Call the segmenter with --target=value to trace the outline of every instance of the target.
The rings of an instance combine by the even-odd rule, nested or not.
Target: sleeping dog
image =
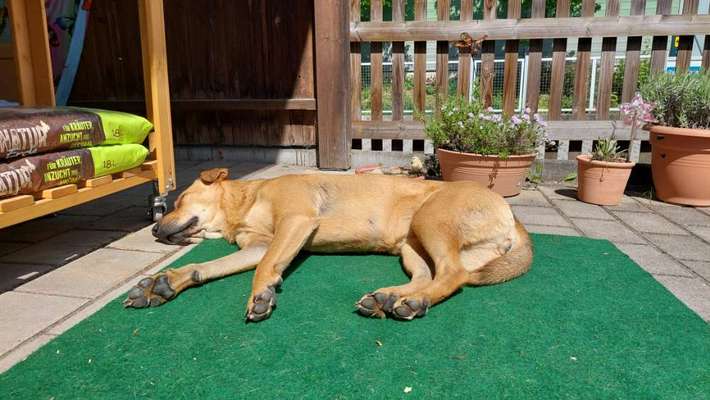
[[[137,308],[161,305],[189,287],[246,270],[256,269],[246,310],[246,321],[259,321],[269,317],[276,304],[276,288],[282,281],[282,273],[301,250],[326,253],[349,252],[373,252],[399,255],[411,281],[405,285],[381,288],[365,294],[356,304],[357,310],[365,316],[408,320],[425,315],[430,307],[444,300],[464,285],[483,285],[503,282],[525,273],[531,265],[533,252],[527,231],[513,216],[511,209],[501,196],[476,183],[429,181],[382,175],[291,175],[265,180],[227,180],[228,169],[212,169],[202,172],[199,178],[177,198],[175,209],[154,226],[153,233],[162,243],[182,244],[195,235],[220,236],[238,244],[241,250],[217,260],[164,271],[142,280],[130,291],[124,305]]]

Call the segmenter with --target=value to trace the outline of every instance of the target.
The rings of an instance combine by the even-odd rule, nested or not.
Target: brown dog
[[[412,280],[404,285],[379,289],[362,297],[356,305],[362,315],[382,317],[386,314],[399,319],[409,320],[425,314],[431,305],[441,302],[464,284],[481,285],[502,282],[521,275],[529,269],[532,259],[532,248],[527,232],[514,218],[510,208],[502,197],[475,183],[424,181],[399,177],[368,175],[294,175],[265,180],[241,181],[227,179],[227,169],[213,169],[204,172],[176,201],[174,211],[166,215],[152,230],[161,241],[178,244],[199,233],[220,234],[230,241],[237,243],[242,250],[217,260],[165,271],[143,280],[129,292],[125,305],[131,307],[157,306],[171,299],[186,288],[228,275],[256,268],[246,314],[247,321],[258,321],[269,317],[275,304],[275,287],[281,283],[284,270],[302,249],[315,252],[379,252],[401,255],[404,268]]]

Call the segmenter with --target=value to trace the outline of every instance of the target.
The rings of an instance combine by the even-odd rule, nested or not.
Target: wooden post
[[[691,35],[681,35],[679,39],[678,49],[676,57],[676,72],[687,72],[690,65],[690,61],[692,56],[693,41],[694,37]],[[696,15],[698,11],[699,0],[685,0],[683,3],[682,15]]]
[[[425,112],[426,94],[426,85],[425,81],[426,73],[426,42],[422,41],[414,41],[414,83],[413,94],[414,106],[416,111],[423,114]],[[426,0],[415,0],[414,18],[418,21],[426,19],[426,12],[427,4]]]
[[[370,88],[371,110],[370,119],[374,121],[382,120],[383,114],[383,49],[382,42],[370,42],[370,73],[371,77]],[[382,21],[383,17],[383,7],[382,0],[372,0],[370,6],[370,20],[374,22]],[[318,45],[316,42],[316,49],[318,49]]]
[[[350,3],[344,1],[314,0],[316,80],[318,153],[319,167],[325,169],[348,169],[350,165],[351,122],[350,92],[349,13]]]
[[[486,107],[492,106],[493,98],[493,82],[495,74],[494,66],[495,64],[495,40],[487,40],[482,42],[481,51],[481,63],[480,86],[480,94]],[[496,19],[497,4],[497,0],[483,0],[483,16],[484,20],[489,21]]]
[[[158,161],[157,166],[158,189],[161,196],[176,188],[175,168],[173,149],[169,87],[163,4],[163,0],[138,0],[144,80],[147,116],[154,126],[154,131],[150,137],[150,151]]]
[[[470,76],[472,65],[472,49],[468,47],[459,49],[459,54],[457,80],[457,93],[468,100],[470,95]],[[460,4],[460,21],[468,21],[472,20],[473,14],[473,0],[462,0]]]
[[[543,41],[539,39],[532,39],[529,43],[527,94],[525,102],[526,107],[530,107],[533,112],[537,112],[540,92],[541,72],[541,65]],[[533,0],[531,14],[531,18],[545,18],[545,0]]]
[[[600,64],[599,85],[596,109],[597,109],[597,119],[604,120],[608,119],[609,115],[609,110],[611,102],[611,96],[614,68],[617,37],[606,37],[602,39],[602,50]],[[606,16],[618,16],[619,10],[619,0],[607,0]]]
[[[361,44],[358,42],[350,42],[350,55],[351,69],[350,73],[351,77],[351,106],[352,118],[355,120],[361,120],[361,88],[362,84],[361,71]],[[361,18],[360,4],[360,0],[351,0],[351,6],[350,17],[352,22],[359,22]]]
[[[438,113],[444,102],[448,96],[449,81],[448,70],[448,62],[449,42],[445,41],[436,41],[436,77],[437,103],[436,112]],[[438,0],[436,4],[437,8],[437,20],[442,21],[449,21],[450,5],[450,0]]]
[[[54,86],[49,46],[44,0],[9,0],[8,4],[14,45],[14,56],[18,79],[18,86],[21,103],[25,106],[55,106]]]
[[[392,42],[392,121],[403,120],[404,108],[404,83],[405,79],[404,60],[404,42]],[[405,0],[392,0],[392,17],[394,22],[405,22]]]
[[[504,80],[503,106],[503,110],[506,115],[512,115],[515,110],[516,91],[518,64],[519,40],[510,40],[505,42]],[[521,16],[521,0],[509,0],[508,5],[508,19],[519,19]]]
[[[566,59],[567,38],[556,38],[553,42],[553,51],[551,69],[551,75],[550,90],[548,106],[548,120],[557,120],[561,118],[561,103],[563,94]],[[567,18],[570,14],[570,0],[558,0],[556,4],[556,18]]]

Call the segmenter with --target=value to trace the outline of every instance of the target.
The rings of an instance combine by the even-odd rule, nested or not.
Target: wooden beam
[[[20,101],[24,106],[55,106],[54,85],[49,46],[44,0],[9,0],[8,4],[14,47],[14,56],[16,68]]]
[[[164,195],[176,188],[175,165],[174,161],[169,86],[163,4],[163,0],[138,0],[140,30],[147,117],[154,124],[154,132],[150,134],[149,146],[151,151],[158,162],[157,174],[159,194]]]
[[[622,121],[596,120],[577,121],[573,120],[548,121],[547,133],[550,140],[595,140],[601,137],[609,137],[614,131],[614,125],[616,125],[615,137],[620,140],[628,140],[630,136],[630,129]],[[367,139],[402,139],[421,140],[426,139],[423,122],[415,121],[361,121],[353,123],[353,137]],[[641,131],[637,139],[642,140],[648,140],[648,131]]]
[[[351,122],[350,91],[350,58],[348,34],[349,10],[350,6],[349,2],[336,2],[325,0],[314,0],[315,41],[317,118],[318,152],[318,163],[320,168],[329,169],[346,169],[350,167]]]
[[[562,37],[588,37],[673,35],[681,32],[687,35],[706,34],[710,29],[710,15],[664,15],[566,18],[552,19],[541,19],[533,18],[516,20],[502,19],[487,21],[428,21],[424,22],[416,21],[402,23],[386,22],[368,22],[352,23],[350,29],[350,40],[379,42],[386,41],[457,41],[462,32],[467,32],[475,39],[487,35],[488,40],[539,39]]]
[[[310,98],[260,99],[237,98],[226,98],[222,99],[171,99],[170,103],[172,108],[179,111],[200,111],[204,110],[209,111],[215,110],[226,111],[249,110],[281,111],[288,110],[316,110],[316,98]],[[113,100],[98,99],[94,100],[72,101],[72,105],[83,107],[108,108],[109,109],[116,108],[122,110],[139,110],[145,107],[145,102],[142,100]]]

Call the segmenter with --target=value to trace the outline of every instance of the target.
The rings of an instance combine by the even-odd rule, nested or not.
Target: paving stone
[[[62,265],[94,250],[98,246],[66,245],[56,245],[47,241],[44,241],[24,248],[18,251],[0,257],[0,262],[40,264],[45,264],[57,266]]]
[[[704,261],[681,261],[690,268],[696,273],[705,279],[710,283],[710,262]]]
[[[669,256],[659,251],[650,245],[622,243],[615,245],[645,270],[650,273],[655,274],[671,275],[689,277],[695,276],[678,262]]]
[[[605,206],[606,210],[617,211],[624,211],[647,212],[651,212],[651,210],[641,204],[632,197],[627,195],[624,195],[621,200],[619,204],[614,206]]]
[[[683,225],[691,225],[706,226],[710,227],[710,216],[699,211],[693,208],[687,207],[673,206],[675,207],[657,207],[654,211],[664,216],[674,222]]]
[[[81,216],[55,215],[36,219],[0,230],[0,241],[7,242],[25,242],[36,243],[61,233],[77,227],[85,226],[98,218],[94,216]]]
[[[122,238],[109,244],[108,247],[117,249],[152,252],[163,253],[171,253],[177,250],[179,246],[163,244],[164,243],[157,242],[151,231],[153,226],[149,226],[136,232],[129,234]]]
[[[579,201],[561,200],[553,200],[554,205],[558,207],[563,213],[570,217],[577,218],[588,218],[595,219],[614,220],[614,218],[603,208],[599,206]]]
[[[124,209],[118,212],[101,218],[90,224],[87,228],[91,229],[112,230],[116,231],[133,232],[153,224],[153,223],[147,216],[147,206],[145,207],[132,207]]]
[[[644,236],[674,258],[681,260],[706,261],[710,261],[710,245],[693,236],[664,235],[656,234],[644,234]]]
[[[93,298],[98,296],[143,270],[165,255],[158,253],[139,252],[113,249],[100,249],[90,254],[64,266],[20,287],[15,291]]]
[[[127,204],[126,200],[127,196],[115,197],[112,195],[85,203],[81,205],[69,208],[61,211],[61,215],[82,215],[105,216],[119,211],[132,205],[132,201]]]
[[[690,278],[667,276],[658,275],[654,277],[657,280],[679,299],[706,321],[710,321],[710,286],[708,285],[699,278]]]
[[[1,374],[8,370],[13,366],[23,361],[31,354],[55,338],[57,336],[45,334],[41,334],[35,337],[15,348],[10,352],[6,353],[0,360],[0,374]]]
[[[513,205],[512,208],[515,215],[523,224],[557,226],[565,226],[570,227],[570,224],[554,209],[550,207],[522,206]]]
[[[710,242],[710,226],[698,226],[690,225],[685,227],[687,228],[687,229],[704,240],[708,242]]]
[[[606,239],[616,243],[633,243],[642,244],[646,243],[644,239],[640,237],[620,223],[615,221],[584,219],[579,219],[573,218],[572,221],[586,236],[599,239]]]
[[[118,231],[96,230],[92,230],[74,229],[55,236],[43,242],[53,246],[61,247],[72,246],[78,246],[96,248],[101,247],[127,234],[124,232]]]
[[[16,287],[28,282],[55,268],[55,266],[44,264],[31,264],[9,263],[0,263],[0,293],[12,290]]]
[[[613,213],[625,223],[634,229],[641,232],[668,234],[683,235],[688,235],[688,232],[660,216],[652,213],[644,213],[620,211],[617,211]]]
[[[569,187],[563,186],[555,186],[539,185],[538,190],[551,200],[576,200],[577,193],[576,188]]]
[[[0,355],[5,353],[82,306],[88,300],[76,298],[53,296],[31,293],[6,292],[0,295]]]
[[[29,243],[19,242],[0,242],[0,256],[14,252],[23,248],[29,246]]]
[[[534,233],[548,234],[568,236],[581,236],[581,234],[574,229],[570,227],[553,226],[539,225],[524,225],[529,232]]]
[[[537,206],[548,207],[551,205],[544,196],[537,190],[522,190],[520,194],[513,197],[509,197],[505,199],[509,204],[514,205],[522,205]]]

